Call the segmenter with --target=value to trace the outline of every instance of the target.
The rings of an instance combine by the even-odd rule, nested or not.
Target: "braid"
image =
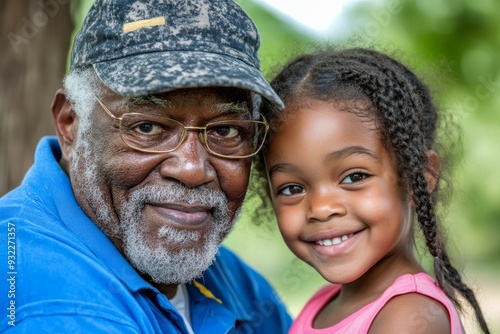
[[[407,176],[410,181],[416,207],[417,219],[425,237],[426,245],[430,253],[434,258],[434,270],[437,282],[443,290],[460,310],[461,306],[456,296],[453,289],[459,292],[471,305],[475,311],[479,324],[485,333],[489,332],[488,328],[474,293],[463,281],[459,273],[451,263],[446,250],[446,243],[438,224],[433,202],[431,195],[427,189],[427,182],[424,175],[426,157],[423,149],[427,150],[424,140],[424,136],[420,129],[423,122],[419,122],[411,115],[418,115],[412,110],[425,110],[428,104],[434,110],[427,90],[420,83],[421,89],[408,91],[414,93],[410,97],[413,102],[406,114],[407,109],[402,108],[400,113],[403,117],[399,123],[403,124],[404,118],[408,122],[404,129],[398,129],[396,133],[407,132],[414,143],[406,145],[404,141],[392,142],[395,151],[408,160]],[[412,72],[406,71],[405,76],[411,75],[414,79],[406,82],[418,82]],[[393,89],[398,90],[406,83],[401,79],[401,86],[395,85]],[[395,133],[388,129],[389,134]],[[420,96],[426,97],[422,100]]]
[[[427,153],[433,149],[438,121],[436,109],[433,104],[429,90],[410,70],[395,60],[381,53],[371,50],[357,48],[339,51],[329,50],[298,58],[286,67],[271,83],[273,87],[286,104],[291,102],[295,105],[308,98],[337,102],[371,101],[371,108],[350,108],[349,111],[355,112],[365,117],[371,117],[378,126],[387,148],[395,154],[397,171],[403,187],[411,192],[415,207],[416,217],[425,239],[426,247],[434,258],[434,270],[437,283],[461,311],[461,306],[455,294],[457,292],[467,300],[473,308],[480,327],[485,333],[489,331],[480,307],[473,292],[463,281],[459,273],[451,263],[446,250],[446,242],[438,221],[433,200],[424,174],[427,170]],[[271,123],[271,135],[279,121],[269,113],[269,107],[264,106],[262,113]]]

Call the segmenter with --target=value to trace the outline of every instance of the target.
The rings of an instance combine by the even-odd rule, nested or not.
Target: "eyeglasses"
[[[126,113],[119,117],[114,116],[106,106],[96,96],[96,99],[102,108],[110,117],[119,122],[119,129],[122,140],[127,146],[138,151],[150,153],[165,153],[174,151],[182,144],[186,137],[188,131],[197,131],[200,140],[208,152],[216,156],[233,159],[246,158],[255,155],[263,145],[269,126],[261,114],[262,121],[252,120],[226,120],[209,123],[202,127],[188,126],[169,118],[156,115],[141,113]]]

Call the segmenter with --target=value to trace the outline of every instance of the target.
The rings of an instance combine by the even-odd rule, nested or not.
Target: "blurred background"
[[[354,39],[357,44],[371,45],[390,52],[397,51],[403,61],[424,77],[433,90],[440,105],[452,112],[462,129],[462,154],[453,175],[455,190],[446,221],[451,252],[468,283],[475,289],[493,333],[500,333],[500,88],[500,3],[496,0],[299,0],[239,0],[238,2],[255,22],[261,34],[261,57],[263,71],[270,79],[274,69],[292,55],[311,48],[311,42],[349,45]],[[17,186],[33,161],[33,152],[40,136],[54,134],[50,109],[50,103],[65,73],[71,40],[91,4],[92,0],[1,0],[0,8],[0,196]],[[283,243],[272,219],[257,226],[248,215],[255,203],[247,202],[239,223],[225,243],[270,280],[294,316],[306,301],[325,281],[308,266],[296,260]],[[478,332],[470,320],[466,319],[467,333]]]

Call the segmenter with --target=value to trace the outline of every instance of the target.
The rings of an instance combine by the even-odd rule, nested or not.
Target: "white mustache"
[[[178,183],[169,183],[165,185],[147,185],[134,191],[129,201],[130,202],[141,203],[143,207],[147,203],[167,202],[165,203],[185,203],[191,205],[196,205],[212,207],[220,210],[227,207],[227,198],[223,191],[211,189],[207,186],[201,186],[194,188],[189,188]]]

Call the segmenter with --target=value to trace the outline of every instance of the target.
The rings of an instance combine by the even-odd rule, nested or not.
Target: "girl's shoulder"
[[[369,334],[380,333],[432,333],[450,333],[450,320],[448,311],[442,303],[430,297],[414,292],[395,296],[388,301],[377,314],[370,327]]]
[[[429,333],[464,333],[454,306],[451,301],[439,287],[431,276],[425,273],[419,273],[414,275],[404,275],[399,277],[384,293],[381,297],[381,308],[373,320],[368,333],[408,332]]]

